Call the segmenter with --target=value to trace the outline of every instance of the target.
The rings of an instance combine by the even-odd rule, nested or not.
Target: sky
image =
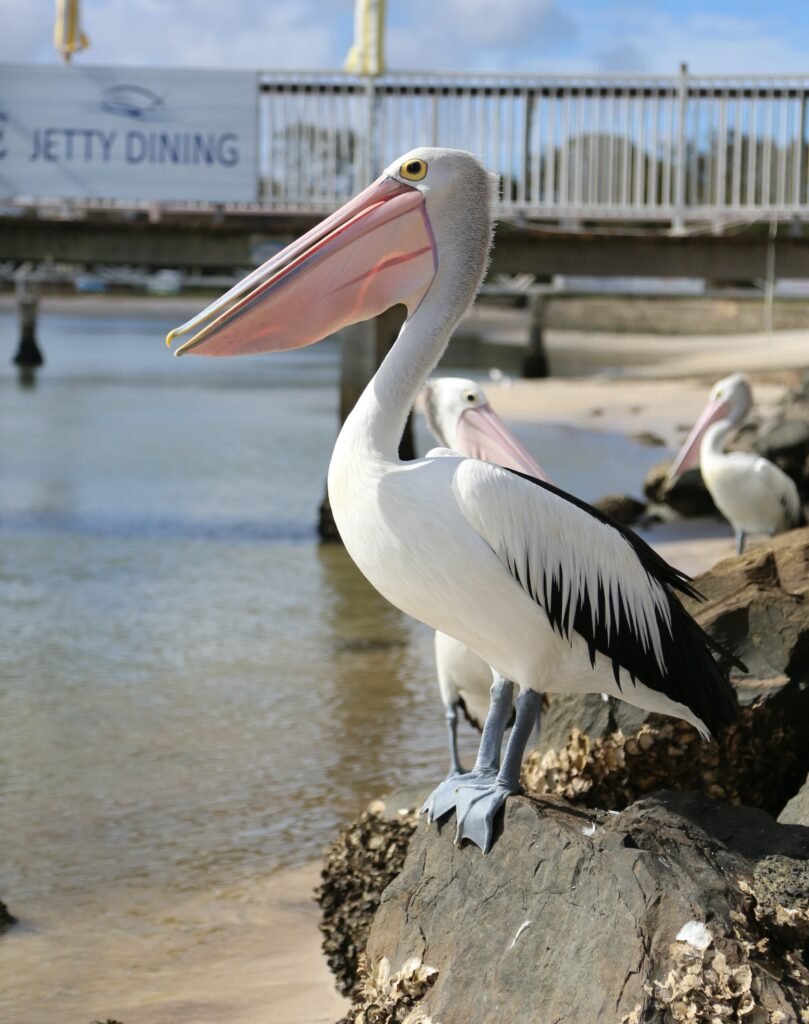
[[[596,74],[605,72],[674,73],[684,60],[694,72],[706,74],[809,73],[809,3],[803,0],[600,0],[388,0],[386,49],[388,70]],[[262,70],[294,69],[335,70],[342,66],[353,35],[353,0],[82,0],[82,21],[92,47],[76,61],[99,64],[238,68]],[[0,0],[0,61],[57,61],[52,44],[53,0]]]

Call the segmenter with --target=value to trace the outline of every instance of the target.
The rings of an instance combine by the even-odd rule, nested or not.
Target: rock
[[[631,526],[639,520],[646,510],[646,505],[629,496],[617,495],[609,495],[594,502],[594,507],[601,511],[620,524]]]
[[[809,914],[809,829],[775,824],[764,812],[713,803],[695,795],[664,793],[642,801],[620,815],[581,812],[560,801],[514,797],[507,802],[504,829],[487,857],[470,845],[453,845],[454,817],[437,826],[418,825],[402,871],[385,891],[369,935],[363,991],[349,1021],[435,1021],[444,1024],[489,1024],[493,1021],[552,1021],[565,1024],[695,1021],[798,1022],[809,1008],[809,971],[802,957]]]
[[[686,605],[705,629],[716,639],[727,646],[747,664],[749,677],[737,677],[737,687],[743,700],[770,695],[783,689],[788,681],[809,682],[809,527],[783,533],[742,556],[724,560],[694,580],[696,586],[706,599],[704,603],[685,601]]]
[[[754,447],[757,452],[775,463],[794,480],[801,494],[807,497],[806,463],[809,456],[809,421],[781,420],[773,423],[762,430],[754,442]]]
[[[326,492],[319,508],[317,530],[321,541],[325,543],[342,543],[341,537],[333,516],[328,495]]]
[[[5,904],[0,899],[0,934],[8,929],[18,921],[10,912]]]
[[[362,814],[360,818],[342,831],[327,850],[321,876],[322,881],[314,895],[322,910],[320,929],[324,937],[322,944],[329,966],[336,978],[338,990],[344,995],[350,996],[358,983],[358,957],[364,948],[371,922],[383,891],[402,867],[410,838],[415,828],[416,814],[408,810],[385,817],[385,806],[381,803]]]
[[[689,469],[670,484],[666,481],[671,460],[664,460],[651,468],[647,473],[643,488],[644,494],[651,504],[665,504],[684,517],[692,517],[717,514],[716,507],[702,480],[699,469]]]
[[[779,823],[809,826],[809,774],[806,780],[798,792],[787,803],[778,817]]]
[[[651,715],[622,701],[604,701],[600,695],[553,695],[543,719],[540,749],[526,759],[522,780],[530,792],[566,798],[580,808],[622,809],[658,789],[699,790],[708,797],[763,808],[786,822],[809,825],[809,786],[784,808],[809,774],[809,744],[805,738],[809,719],[809,528],[784,534],[742,556],[727,559],[695,581],[707,601],[688,605],[708,632],[747,661],[750,675],[732,677],[743,705],[739,722],[724,732],[715,743],[705,743],[691,726],[668,717]],[[389,801],[387,813],[402,824],[391,833],[379,810],[342,835],[343,852],[334,851],[330,863],[331,881],[322,902],[331,916],[324,925],[327,951],[345,992],[357,985],[356,953],[361,950],[380,895],[397,870],[415,819],[399,815],[400,808],[420,806],[422,795],[403,794]],[[373,964],[361,979],[369,1007],[387,1005],[415,985],[428,984],[419,970],[436,965],[426,958],[408,966],[404,976],[396,976],[405,963],[390,956],[385,984]],[[798,918],[772,910],[773,930],[793,928]],[[396,834],[395,856],[388,856],[390,836]]]
[[[647,430],[643,430],[630,435],[631,439],[645,446],[652,447],[666,447],[666,441],[658,435]]]
[[[707,599],[704,603],[685,602],[705,630],[747,663],[749,675],[734,674],[733,681],[743,707],[739,722],[718,736],[716,743],[704,743],[692,727],[670,718],[649,714],[620,701],[604,702],[600,695],[553,696],[543,720],[539,749],[528,756],[523,768],[523,783],[531,793],[560,795],[582,806],[618,809],[658,788],[697,789],[711,797],[758,806],[777,816],[806,778],[809,767],[809,743],[806,736],[809,711],[809,528],[786,533],[742,556],[726,559],[694,582]]]

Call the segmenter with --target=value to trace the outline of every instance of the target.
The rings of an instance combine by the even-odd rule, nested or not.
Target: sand
[[[319,911],[312,898],[320,867],[312,864],[263,877],[245,878],[212,888],[178,893],[175,886],[165,893],[165,917],[156,916],[153,905],[162,897],[158,886],[151,890],[147,907],[143,906],[136,888],[118,887],[98,894],[98,900],[70,913],[56,907],[41,908],[2,938],[0,970],[3,974],[2,1020],[48,1024],[112,1019],[131,1024],[334,1024],[345,1013],[348,1003],[336,993],[331,975],[320,950]],[[131,981],[136,964],[137,985]]]

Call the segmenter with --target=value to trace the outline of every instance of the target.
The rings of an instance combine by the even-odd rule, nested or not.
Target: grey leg
[[[525,690],[516,701],[516,720],[509,739],[502,765],[495,779],[489,779],[483,784],[462,786],[457,799],[457,827],[456,842],[467,838],[487,853],[492,843],[494,819],[510,794],[520,792],[519,779],[523,755],[528,740],[541,713],[542,698],[536,691]]]
[[[453,776],[447,779],[436,788],[422,807],[422,813],[427,813],[429,821],[433,821],[452,811],[456,805],[458,789],[463,783],[474,784],[484,781],[493,782],[496,778],[500,763],[500,753],[504,733],[513,708],[513,684],[502,677],[497,677],[491,686],[491,703],[484,727],[476,762],[472,772]]]
[[[450,754],[450,770],[448,778],[452,778],[463,773],[464,770],[460,762],[459,756],[457,735],[458,709],[459,705],[457,701],[452,701],[446,708],[445,716],[448,730]]]
[[[500,764],[500,755],[504,734],[513,709],[513,700],[514,684],[499,675],[492,684],[490,708],[484,725],[475,766],[472,773],[499,769]]]
[[[510,787],[512,792],[518,791],[522,761],[527,742],[541,719],[542,707],[542,696],[534,691],[526,690],[517,699],[517,717],[508,742],[502,765],[497,778],[499,784]]]
[[[746,536],[744,531],[738,529],[735,531],[736,537],[736,545],[737,543],[736,551],[737,555],[741,555],[744,550]]]

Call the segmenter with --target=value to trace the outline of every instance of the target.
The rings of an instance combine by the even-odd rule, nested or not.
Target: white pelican
[[[395,161],[359,195],[167,337],[194,332],[176,354],[232,355],[302,347],[402,302],[409,312],[399,336],[339,432],[329,469],[328,491],[335,520],[349,554],[375,588],[398,608],[468,645],[498,673],[474,771],[441,783],[425,805],[431,819],[456,809],[458,841],[466,837],[488,850],[495,816],[509,794],[517,791],[522,753],[541,704],[538,691],[607,692],[647,709],[681,717],[707,735],[736,716],[735,693],[710,653],[717,647],[682,607],[674,590],[694,593],[686,576],[666,563],[636,535],[548,483],[474,459],[444,456],[400,463],[397,448],[411,405],[448,342],[455,324],[474,298],[485,271],[493,233],[492,200],[498,183],[470,153],[422,147]],[[515,721],[501,765],[500,749],[516,685],[519,689]]]
[[[483,389],[474,381],[464,378],[445,377],[429,380],[423,390],[424,413],[429,428],[444,447],[431,450],[427,457],[462,455],[494,463],[543,480],[549,479],[524,446],[518,441],[492,408]],[[469,646],[437,630],[434,638],[437,676],[449,734],[450,776],[463,773],[458,752],[457,725],[460,710],[470,722],[481,731],[488,712],[493,671]],[[535,724],[535,730],[539,730],[540,716]]]
[[[743,452],[724,453],[723,447],[729,431],[742,422],[752,407],[753,401],[749,378],[740,372],[724,378],[714,385],[708,402],[669,470],[669,479],[673,479],[685,470],[699,463],[702,478],[718,509],[734,528],[738,554],[743,553],[746,534],[775,534],[803,524],[805,519],[797,488],[793,480],[771,461],[755,453]]]

